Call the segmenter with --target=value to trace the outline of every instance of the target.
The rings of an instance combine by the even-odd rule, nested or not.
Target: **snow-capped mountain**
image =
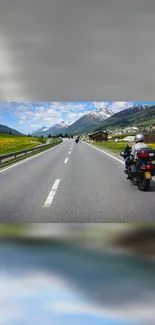
[[[34,132],[33,135],[38,136],[42,136],[42,134],[45,138],[46,137],[50,134],[52,135],[50,136],[55,136],[61,133],[68,132],[66,131],[68,127],[74,123],[73,121],[66,122],[62,120],[61,120],[56,124],[55,124],[49,128],[45,126],[42,127]]]
[[[32,135],[39,136],[40,136],[49,129],[47,128],[49,127],[44,126],[40,128],[33,132]]]
[[[84,115],[76,121],[69,127],[68,126],[67,132],[75,134],[76,133],[81,133],[79,134],[90,132],[94,130],[99,123],[112,116],[115,113],[111,110],[106,108],[101,108],[98,110],[92,111],[87,114]]]
[[[52,127],[60,128],[67,127],[68,126],[66,122],[65,124],[65,121],[61,120],[59,121],[58,122],[58,123],[53,125]]]
[[[74,121],[70,121],[66,124],[69,126],[73,124],[74,123],[76,122]]]
[[[51,127],[62,128],[66,128],[75,122],[73,121],[66,122],[62,120],[61,120],[56,124]]]
[[[133,126],[146,125],[146,122],[149,122],[150,125],[155,119],[155,105],[135,105],[133,106],[128,108],[115,114],[109,118],[99,124],[96,130],[101,130],[111,128],[122,128],[130,126],[130,127]]]
[[[82,117],[75,121],[70,121],[66,122],[63,120],[58,121],[56,124],[49,128],[48,128],[44,126],[40,129],[34,132],[33,134],[37,136],[39,136],[44,135],[45,137],[49,135],[49,134],[54,135],[52,136],[57,135],[61,133],[67,133],[71,134],[80,133],[86,132],[93,129],[97,125],[101,122],[113,115],[114,113],[112,110],[104,108],[100,108],[99,110],[92,111],[87,114],[83,115]]]
[[[43,131],[43,132],[48,130],[48,127],[44,126],[43,127],[37,130],[38,131]]]
[[[111,110],[106,108],[99,108],[101,109],[97,110],[91,112],[85,115],[90,116],[94,117],[93,118],[101,121],[106,119],[107,118],[108,118],[114,114],[115,113]]]
[[[140,111],[145,109],[151,106],[152,105],[148,106],[150,105],[144,105],[138,104],[140,105],[136,104],[138,105],[133,105],[133,109],[137,111]]]

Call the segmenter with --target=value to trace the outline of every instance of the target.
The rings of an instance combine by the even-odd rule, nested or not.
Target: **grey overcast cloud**
[[[0,79],[0,101],[26,101],[80,101],[87,100],[92,101],[110,100],[149,101],[154,100],[155,76],[155,67],[154,63],[155,47],[154,37],[155,33],[155,0],[134,0],[126,1],[120,0],[110,1],[97,0],[93,1],[89,0],[28,0],[24,1],[18,0],[1,0],[0,9],[0,60],[1,64]]]

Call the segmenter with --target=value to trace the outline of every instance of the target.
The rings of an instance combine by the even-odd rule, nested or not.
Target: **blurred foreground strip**
[[[44,242],[72,244],[73,245],[83,245],[89,249],[96,250],[103,250],[108,249],[120,252],[124,251],[146,256],[155,256],[155,224],[143,224],[74,224],[31,224],[19,225],[9,224],[11,225],[1,224],[0,227],[0,239],[3,240],[25,241],[34,242]]]
[[[74,225],[66,224],[49,224],[5,225],[0,224],[0,325],[45,325],[79,325],[87,324],[94,325],[155,325],[155,264],[154,259],[144,258],[148,256],[154,256],[154,238],[155,238],[153,225],[119,224]]]

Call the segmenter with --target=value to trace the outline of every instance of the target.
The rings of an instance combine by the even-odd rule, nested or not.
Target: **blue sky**
[[[10,127],[14,128],[24,133],[28,133],[33,131],[43,126],[50,127],[61,120],[67,121],[75,121],[83,115],[91,111],[96,110],[102,108],[106,108],[111,109],[115,112],[125,109],[133,105],[138,104],[155,104],[151,102],[0,102],[0,124],[6,125]]]

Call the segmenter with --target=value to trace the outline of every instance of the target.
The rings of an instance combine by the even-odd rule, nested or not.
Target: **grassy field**
[[[44,142],[45,144],[47,139],[38,138],[34,137],[21,136],[17,136],[5,134],[0,134],[0,155],[6,154],[22,150],[34,147],[43,144]]]
[[[123,151],[127,143],[128,142],[123,141],[119,141],[117,142],[110,140],[107,142],[94,142],[91,144],[98,146],[106,148],[112,150],[119,152]],[[147,145],[151,148],[155,149],[155,143],[150,143]]]
[[[5,160],[2,164],[1,162],[0,168],[6,167],[7,166],[15,162],[22,160],[26,158],[28,158],[42,152],[47,150],[63,142],[62,141],[62,140],[58,138],[56,139],[51,139],[49,143],[47,143],[46,147],[44,146],[40,146],[42,147],[38,149],[37,152],[31,152],[26,154],[28,155],[17,156],[15,159],[14,157],[11,159]],[[46,139],[41,139],[41,142],[37,143],[40,145],[42,142],[42,140],[46,141],[48,139],[44,140]],[[35,146],[37,145],[35,142]],[[30,146],[27,147],[30,148]],[[1,153],[0,156],[2,155]],[[11,152],[12,154],[12,151]]]
[[[60,138],[56,138],[56,139],[53,140],[53,139],[50,140],[50,144],[54,143],[52,142],[57,143],[61,143],[62,142]]]

